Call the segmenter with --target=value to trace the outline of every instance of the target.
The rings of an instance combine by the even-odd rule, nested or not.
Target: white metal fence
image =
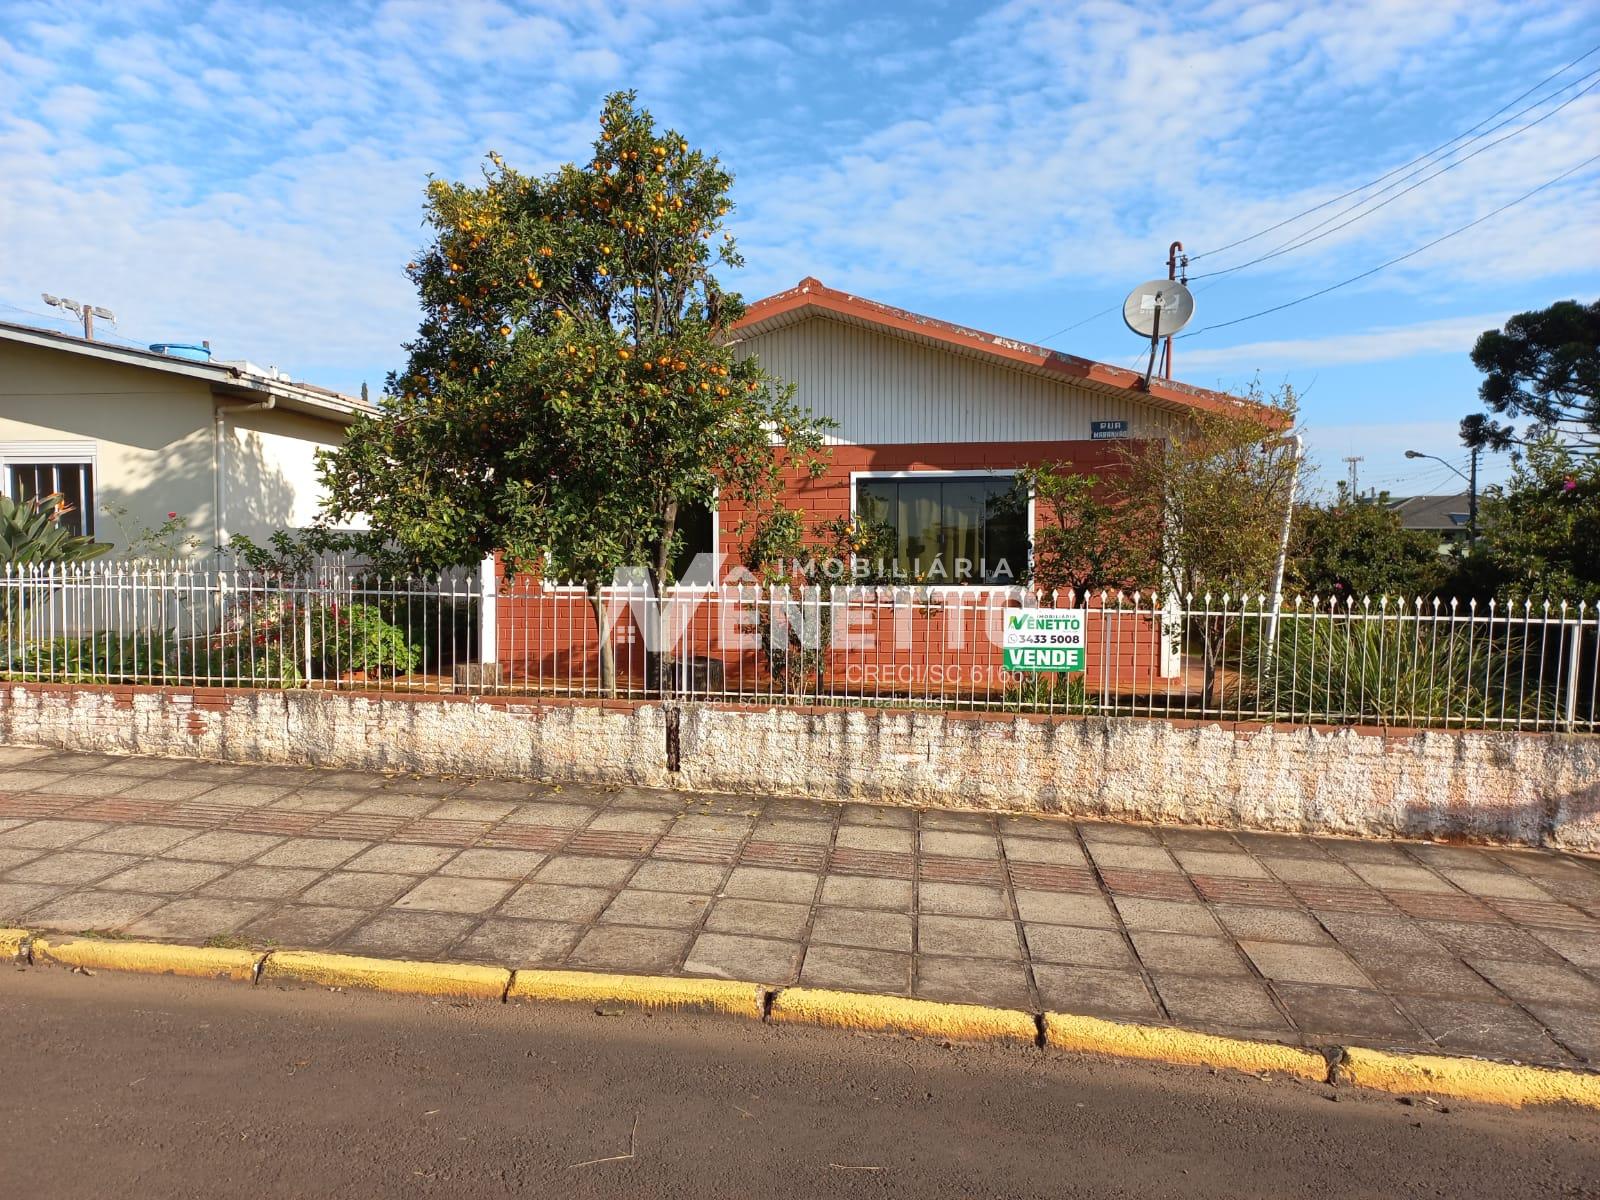
[[[1137,593],[1039,596],[1021,589],[843,588],[801,591],[747,587],[679,589],[659,599],[638,588],[605,589],[597,605],[582,591],[465,572],[427,579],[380,577],[343,563],[300,573],[113,564],[0,570],[0,670],[9,681],[453,691],[694,701],[993,710],[1347,725],[1596,731],[1600,620],[1593,605],[1522,601],[1513,604],[1341,597],[1289,600],[1276,610],[1266,596],[1163,598]],[[1008,671],[1000,642],[1007,614],[1036,606],[1085,609],[1086,659],[1083,671]]]

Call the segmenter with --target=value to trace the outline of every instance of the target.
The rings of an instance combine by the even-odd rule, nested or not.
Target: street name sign
[[[1009,610],[1005,615],[1002,646],[1004,669],[1010,671],[1083,671],[1086,663],[1086,626],[1085,611],[1081,609],[1034,609]]]

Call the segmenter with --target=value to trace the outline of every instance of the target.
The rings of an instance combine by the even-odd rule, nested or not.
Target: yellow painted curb
[[[800,987],[782,990],[774,999],[770,1013],[772,1021],[862,1030],[889,1031],[962,1040],[1012,1040],[1033,1044],[1037,1038],[1037,1022],[1032,1014],[1021,1011],[878,995],[858,994]]]
[[[298,982],[331,987],[352,987],[396,993],[501,1000],[511,976],[509,969],[469,964],[417,962],[302,951],[277,951],[268,956],[260,975],[262,982]]]
[[[1342,1079],[1360,1086],[1398,1093],[1430,1093],[1517,1107],[1535,1104],[1565,1103],[1600,1109],[1600,1074],[1499,1063],[1473,1059],[1403,1054],[1351,1047],[1347,1049],[1341,1069]]]
[[[1322,1054],[1287,1045],[1218,1036],[1169,1027],[1125,1024],[1093,1017],[1046,1012],[1044,1019],[1046,1045],[1057,1049],[1235,1070],[1249,1073],[1278,1072],[1322,1083],[1328,1076],[1328,1064]]]
[[[570,971],[519,970],[515,973],[506,999],[534,1001],[551,1000],[594,1004],[617,1003],[656,1009],[683,1009],[723,1013],[759,1019],[763,1012],[764,988],[754,983],[719,980],[618,975]]]
[[[34,961],[47,960],[65,965],[85,968],[208,978],[224,978],[239,982],[252,982],[261,954],[247,950],[129,941],[70,938],[59,940],[36,936],[31,943]]]
[[[17,958],[22,952],[23,946],[29,936],[29,930],[17,928],[0,928],[0,957]]]

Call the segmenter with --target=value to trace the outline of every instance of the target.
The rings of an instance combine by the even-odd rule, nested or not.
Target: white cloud
[[[1465,355],[1482,332],[1503,325],[1510,312],[1500,312],[1481,315],[1449,318],[1408,325],[1327,336],[1257,342],[1216,349],[1181,349],[1185,370],[1223,368],[1238,371],[1300,370],[1396,360],[1431,354]]]
[[[1506,7],[1465,0],[1368,0],[1346,5],[1010,1],[985,13],[849,14],[788,0],[758,10],[727,0],[703,4],[388,0],[370,9],[144,0],[98,7],[12,0],[0,46],[0,135],[0,298],[25,301],[42,290],[86,295],[119,311],[126,329],[159,336],[210,336],[233,353],[338,371],[396,363],[416,316],[401,266],[416,247],[423,176],[470,174],[491,146],[532,171],[584,152],[602,93],[632,84],[661,118],[724,155],[738,174],[736,224],[751,266],[739,286],[759,294],[811,273],[858,291],[937,296],[1091,284],[1115,290],[1151,273],[1175,233],[1193,248],[1224,243],[1340,191],[1492,109],[1523,83],[1484,68],[1512,48],[1545,71],[1583,13],[1556,0]],[[1355,361],[1429,351],[1454,335],[1460,306],[1483,311],[1482,288],[1600,267],[1600,241],[1591,222],[1574,232],[1573,213],[1600,210],[1600,172],[1590,172],[1379,278],[1386,293],[1417,296],[1414,330],[1182,352],[1182,363]],[[1280,298],[1305,279],[1336,279],[1475,217],[1593,150],[1600,94],[1315,246],[1216,291],[1216,312]]]

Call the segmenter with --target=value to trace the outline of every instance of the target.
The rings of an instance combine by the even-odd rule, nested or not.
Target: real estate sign
[[[1011,671],[1083,671],[1086,663],[1086,628],[1085,611],[1081,609],[1036,609],[1013,610],[1006,613],[1002,644],[1004,669]]]

